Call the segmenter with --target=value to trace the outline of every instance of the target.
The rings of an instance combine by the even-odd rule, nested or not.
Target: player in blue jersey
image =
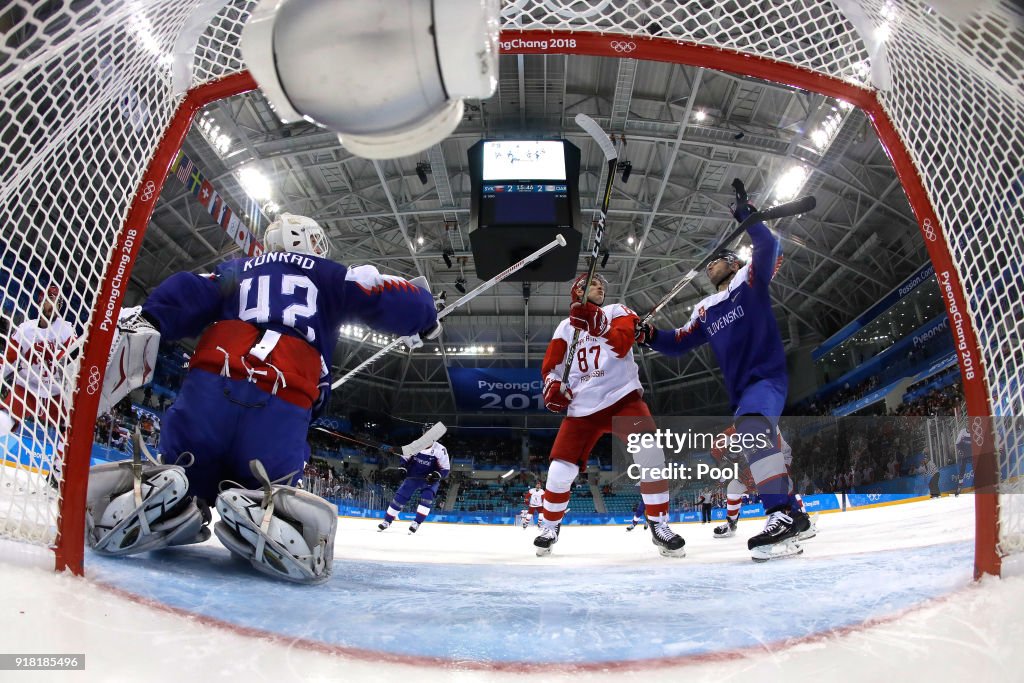
[[[326,259],[329,244],[324,232],[314,220],[284,213],[266,232],[267,254],[223,262],[211,275],[174,274],[159,285],[140,308],[122,310],[108,374],[115,378],[103,385],[105,394],[139,372],[132,363],[152,364],[147,354],[137,355],[132,345],[138,340],[155,353],[154,341],[199,337],[183,385],[162,422],[160,453],[165,465],[155,466],[153,477],[108,473],[97,484],[90,476],[90,543],[100,552],[118,555],[206,539],[210,504],[215,501],[221,518],[214,530],[225,545],[263,571],[295,581],[316,582],[329,576],[336,512],[334,505],[292,487],[309,455],[307,432],[314,413],[327,404],[332,357],[343,323],[356,323],[407,338],[410,347],[440,332],[431,292],[399,277],[383,275],[371,266],[346,266]],[[235,482],[239,487],[218,491],[223,481]]]
[[[706,275],[717,291],[696,305],[688,322],[677,330],[659,330],[650,325],[638,326],[636,337],[638,342],[668,355],[679,355],[709,343],[722,370],[733,411],[737,443],[742,445],[768,517],[764,531],[747,541],[754,560],[760,561],[802,552],[793,540],[811,524],[790,492],[791,485],[777,435],[778,423],[787,396],[788,380],[784,350],[772,308],[769,286],[782,260],[780,243],[763,222],[756,222],[747,229],[753,248],[751,263],[745,265],[735,252],[723,248],[707,266]],[[755,212],[739,179],[732,183],[736,191],[735,218],[740,222]]]
[[[419,493],[415,519],[409,526],[409,534],[415,533],[431,511],[433,501],[442,480],[447,478],[451,467],[447,449],[440,442],[435,442],[414,455],[402,457],[406,477],[396,492],[386,512],[384,520],[378,525],[379,532],[388,529],[405,505],[411,499]]]
[[[967,429],[965,428],[960,430],[956,438],[955,444],[956,452],[956,458],[958,465],[958,471],[957,482],[954,497],[958,497],[964,484],[967,467],[972,460],[972,446],[971,437]]]
[[[626,527],[626,531],[632,531],[642,520],[644,530],[648,530],[648,524],[645,513],[646,505],[642,498],[635,507],[631,523]]]

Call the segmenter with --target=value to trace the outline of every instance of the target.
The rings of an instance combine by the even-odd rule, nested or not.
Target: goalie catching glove
[[[234,554],[247,561],[256,569],[273,577],[304,584],[319,584],[330,579],[333,563],[333,550],[338,514],[336,506],[314,494],[290,486],[273,484],[259,460],[251,460],[251,472],[264,484],[261,490],[234,488],[224,490],[217,496],[216,507],[221,519],[213,527],[218,539]]]
[[[544,397],[545,406],[549,411],[558,413],[566,411],[573,397],[573,393],[568,386],[564,386],[562,382],[557,380],[549,379],[545,384],[543,395]]]
[[[141,305],[121,310],[114,334],[99,402],[98,415],[107,412],[122,399],[135,389],[145,386],[153,380],[160,341],[160,332],[153,319],[143,314]]]

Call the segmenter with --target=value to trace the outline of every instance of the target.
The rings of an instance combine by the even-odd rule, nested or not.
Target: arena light
[[[238,173],[238,179],[243,189],[249,196],[258,201],[263,200],[270,199],[272,191],[271,184],[267,178],[259,169],[254,166],[245,166]]]
[[[777,202],[786,202],[796,197],[804,185],[809,175],[809,170],[806,166],[800,165],[795,165],[788,169],[777,182],[774,188],[774,197]]]
[[[694,116],[695,120],[699,122],[703,122],[707,118],[707,114],[702,110],[698,110],[694,112]]]

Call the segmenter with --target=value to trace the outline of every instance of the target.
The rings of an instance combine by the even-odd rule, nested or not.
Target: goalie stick
[[[578,113],[575,118],[575,122],[589,134],[599,146],[604,154],[608,163],[607,172],[607,177],[600,209],[600,215],[594,234],[587,277],[584,283],[584,291],[583,300],[587,302],[587,292],[596,271],[600,247],[603,239],[613,180],[615,173],[617,161],[617,152],[609,137],[592,118],[582,113]],[[563,360],[562,387],[567,386],[571,367],[569,361],[573,356],[579,341],[581,330],[575,327],[572,341]]]
[[[816,205],[816,198],[809,195],[804,197],[760,211],[752,213],[721,241],[663,297],[639,323],[641,327],[648,324],[673,298],[705,269],[720,249],[728,247],[732,242],[738,238],[754,223],[797,215],[813,210]]]
[[[441,320],[457,308],[469,302],[480,294],[541,257],[548,252],[556,248],[563,247],[567,244],[565,237],[559,233],[556,238],[542,247],[475,288],[461,297],[438,313],[437,320]],[[368,366],[402,343],[402,338],[395,340],[365,360],[336,381],[331,385],[331,389],[336,389],[364,368]]]
[[[419,437],[411,442],[400,447],[402,454],[407,456],[416,454],[445,435],[447,430],[446,426],[441,422],[437,422]],[[343,439],[368,447],[380,450],[387,450],[383,444],[372,444],[318,425],[311,428],[315,430],[336,438]]]

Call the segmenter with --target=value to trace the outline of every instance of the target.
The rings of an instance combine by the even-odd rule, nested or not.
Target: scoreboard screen
[[[564,142],[560,141],[542,140],[521,141],[498,140],[484,142],[482,181],[543,179],[564,181],[566,177]]]
[[[485,182],[482,186],[479,221],[483,225],[546,225],[567,226],[571,225],[571,213],[568,201],[568,186],[564,184],[489,183]]]
[[[485,279],[496,274],[561,234],[569,245],[553,252],[508,279],[515,281],[562,281],[573,277],[581,238],[578,187],[580,156],[579,148],[564,140],[521,140],[483,140],[470,147],[468,154],[471,183],[470,239],[478,276]]]

